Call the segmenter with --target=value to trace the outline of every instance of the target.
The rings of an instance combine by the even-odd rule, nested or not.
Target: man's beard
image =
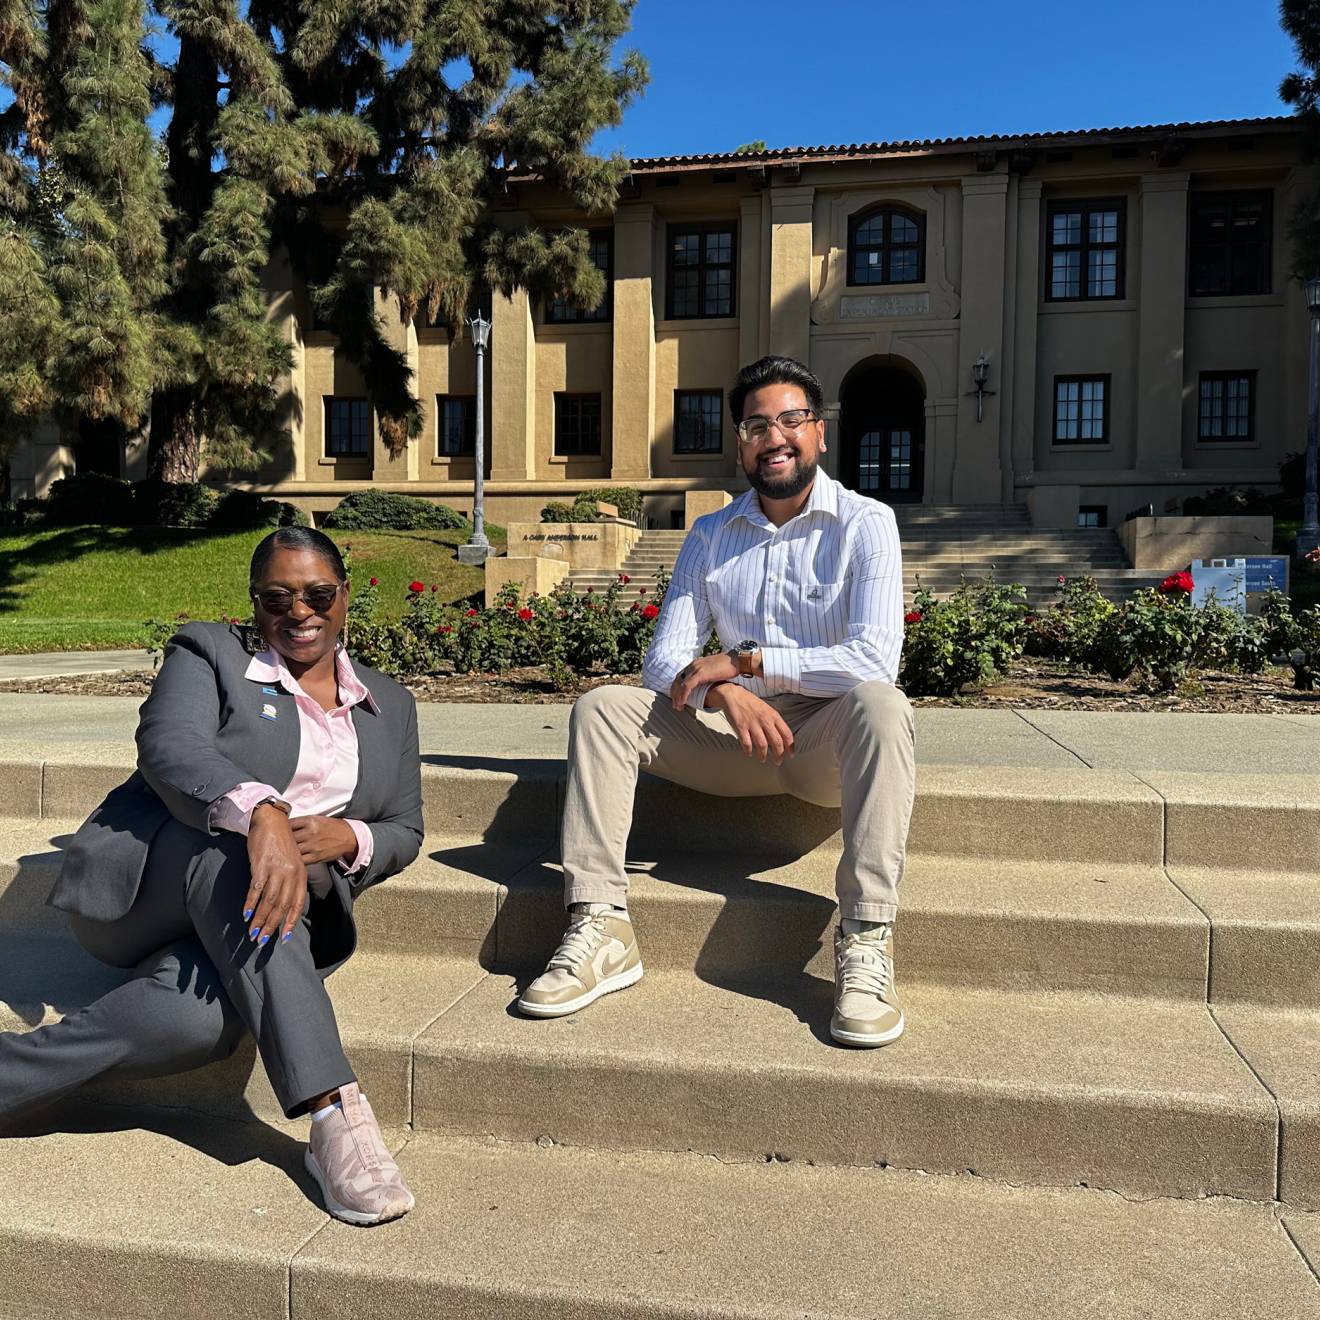
[[[800,494],[810,486],[816,475],[818,463],[815,458],[808,459],[799,451],[795,451],[795,462],[792,474],[778,478],[764,475],[759,460],[747,474],[750,485],[761,494],[773,500],[790,499]]]

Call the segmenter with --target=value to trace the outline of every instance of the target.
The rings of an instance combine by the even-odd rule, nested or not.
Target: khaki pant
[[[566,904],[594,901],[626,906],[625,853],[639,768],[685,787],[725,797],[789,794],[820,806],[841,806],[844,846],[836,874],[836,889],[842,918],[892,922],[896,913],[915,783],[913,715],[906,697],[890,684],[867,681],[837,699],[789,695],[770,699],[794,734],[795,754],[778,767],[747,756],[722,711],[675,711],[668,696],[633,687],[603,686],[577,700],[570,722],[567,788],[562,833]]]

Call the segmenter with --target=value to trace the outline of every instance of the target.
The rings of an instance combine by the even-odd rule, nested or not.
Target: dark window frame
[[[724,396],[722,390],[706,390],[676,389],[674,393],[673,434],[673,453],[677,456],[717,456],[723,454],[724,446],[723,421],[724,417]],[[714,434],[716,443],[712,446],[694,447],[685,447],[680,444],[681,420],[683,416],[681,404],[685,399],[702,399],[714,402],[715,429]]]
[[[1274,190],[1268,189],[1223,189],[1191,192],[1188,199],[1187,260],[1187,289],[1189,297],[1237,297],[1270,295],[1273,290]],[[1234,252],[1233,217],[1235,205],[1245,203],[1254,204],[1263,202],[1263,250],[1259,264],[1260,287],[1233,289]],[[1226,203],[1229,208],[1225,237],[1218,242],[1196,238],[1198,209]],[[1224,283],[1229,287],[1213,288],[1197,288],[1196,281],[1199,253],[1215,247],[1222,247]]]
[[[554,392],[554,424],[553,453],[556,458],[598,458],[603,456],[603,401],[600,393],[582,393]],[[595,448],[585,448],[581,430],[584,420],[588,420],[588,404],[595,404]],[[570,434],[570,423],[577,428],[573,436],[574,446],[570,448],[566,444]],[[577,417],[569,416],[576,411]]]
[[[1231,444],[1250,445],[1257,443],[1256,424],[1257,370],[1229,370],[1203,371],[1199,373],[1197,385],[1197,423],[1196,442],[1218,447]],[[1208,382],[1226,382],[1230,381],[1245,380],[1247,384],[1247,435],[1234,435],[1222,434],[1218,436],[1204,434],[1202,428],[1205,421],[1203,385]],[[1222,424],[1226,419],[1226,405],[1227,396],[1226,391],[1221,395],[1220,419]]]
[[[916,209],[892,202],[883,202],[865,208],[849,217],[847,248],[847,283],[848,287],[869,288],[925,283],[926,278],[926,214]],[[893,216],[899,216],[915,224],[917,229],[917,273],[915,278],[898,280],[891,278],[893,252],[897,250],[908,251],[914,245],[906,244],[895,245],[892,241]],[[876,251],[882,252],[881,269],[883,278],[877,281],[861,281],[856,278],[856,259],[859,251]],[[880,244],[858,245],[857,230],[879,216],[884,216],[884,238]]]
[[[326,458],[349,459],[370,459],[372,452],[372,410],[370,398],[366,396],[345,396],[323,395],[323,406],[324,450]],[[334,448],[334,407],[338,404],[350,405],[348,448]],[[357,449],[352,447],[354,436],[354,418],[351,410],[353,405],[362,405],[365,409],[365,448]]]
[[[606,246],[604,266],[597,260],[596,265],[606,276],[606,292],[600,304],[595,308],[585,310],[561,298],[548,298],[544,302],[543,322],[547,325],[592,324],[609,324],[613,317],[614,263],[614,232],[612,228],[587,230],[589,243],[604,242]]]
[[[1089,528],[1097,528],[1102,529],[1108,527],[1108,505],[1079,505],[1077,526],[1084,529]],[[1082,518],[1087,515],[1093,515],[1097,517],[1097,523],[1083,523]]]
[[[1045,302],[1119,301],[1125,297],[1126,281],[1126,197],[1079,199],[1054,199],[1047,203],[1045,221]],[[1115,284],[1115,294],[1089,293],[1089,256],[1092,251],[1111,251],[1117,252]],[[1054,254],[1059,251],[1079,251],[1079,292],[1074,295],[1054,293]],[[1117,214],[1117,237],[1113,243],[1093,243],[1090,239],[1090,218],[1093,213],[1114,210]],[[1057,215],[1079,211],[1082,217],[1080,239],[1077,244],[1059,244],[1054,239],[1054,220]]]
[[[721,220],[704,222],[672,222],[666,228],[666,289],[665,308],[667,320],[718,319],[731,319],[737,316],[739,235],[737,221]],[[728,311],[705,311],[705,277],[708,271],[727,269],[730,275]],[[696,271],[699,311],[679,313],[675,311],[675,271]],[[693,266],[677,267],[674,260],[674,242],[677,237],[693,235],[699,237],[699,261]],[[727,233],[730,237],[730,261],[726,263],[710,263],[706,257],[706,239],[711,233]]]
[[[476,422],[476,394],[436,393],[436,454],[438,458],[475,458]],[[461,403],[463,408],[462,436],[459,449],[446,449],[445,414],[448,403]]]
[[[1112,375],[1108,373],[1074,374],[1058,375],[1053,378],[1052,401],[1051,446],[1068,448],[1101,447],[1111,444]],[[1102,431],[1100,438],[1079,436],[1075,439],[1059,438],[1060,405],[1059,386],[1074,383],[1079,385],[1099,383],[1103,384]],[[1080,432],[1081,422],[1081,395],[1079,389],[1078,406],[1078,427]]]

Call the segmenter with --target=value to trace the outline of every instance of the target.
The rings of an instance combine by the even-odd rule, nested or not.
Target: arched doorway
[[[888,503],[920,502],[923,496],[925,460],[925,394],[923,384],[913,371],[873,358],[856,366],[845,379],[841,392],[839,477],[847,487]]]

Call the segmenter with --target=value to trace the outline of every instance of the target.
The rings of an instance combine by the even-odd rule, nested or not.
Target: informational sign
[[[1246,590],[1246,560],[1242,558],[1229,559],[1193,560],[1191,567],[1193,582],[1192,603],[1199,607],[1211,599],[1217,604],[1245,615],[1247,611]]]
[[[1287,593],[1288,587],[1289,562],[1287,556],[1247,556],[1246,561],[1246,590],[1249,594],[1264,593],[1272,589]]]

